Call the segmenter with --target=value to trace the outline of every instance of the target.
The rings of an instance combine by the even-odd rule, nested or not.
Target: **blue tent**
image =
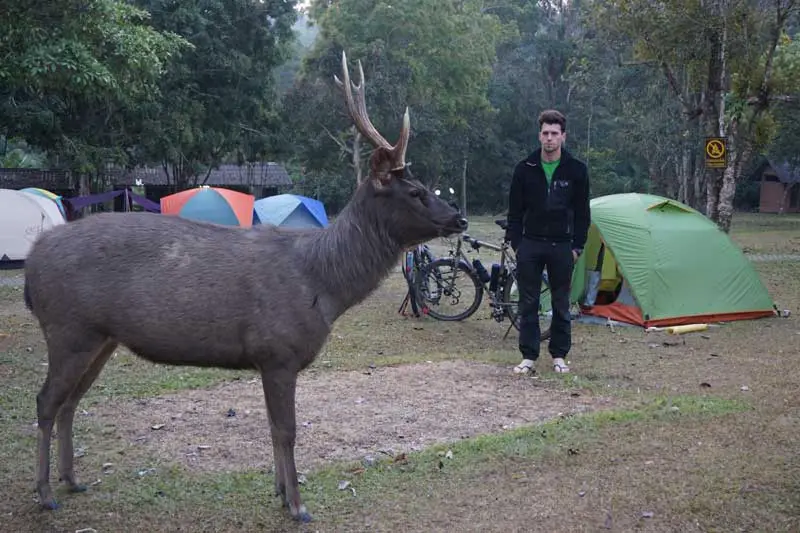
[[[307,228],[324,227],[328,225],[328,219],[324,205],[317,200],[302,196],[290,194],[282,194],[257,200],[254,204],[254,224],[270,224],[278,226],[297,227]]]

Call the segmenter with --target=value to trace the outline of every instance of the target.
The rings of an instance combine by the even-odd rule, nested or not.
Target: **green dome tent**
[[[775,305],[752,265],[733,241],[703,214],[677,201],[653,195],[630,193],[599,197],[591,201],[591,224],[584,252],[574,268],[571,301],[581,303],[583,314],[603,317],[647,327],[749,319],[771,316],[775,313]]]

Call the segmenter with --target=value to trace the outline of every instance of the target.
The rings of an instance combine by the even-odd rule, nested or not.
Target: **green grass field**
[[[374,295],[341,318],[319,358],[302,377],[298,392],[298,466],[305,478],[301,490],[316,521],[304,527],[290,521],[272,493],[271,447],[259,384],[252,373],[154,366],[120,349],[79,407],[75,425],[76,474],[91,487],[85,494],[68,495],[58,486],[59,511],[40,512],[33,489],[35,454],[35,397],[46,373],[46,349],[37,325],[21,303],[22,291],[16,283],[0,283],[0,462],[6,486],[0,505],[0,531],[211,531],[719,531],[800,531],[800,489],[800,262],[790,256],[800,253],[800,216],[745,215],[735,218],[732,236],[748,253],[775,256],[754,264],[780,309],[790,309],[793,316],[725,324],[677,338],[635,329],[576,324],[570,376],[555,375],[543,363],[538,380],[513,376],[510,368],[518,362],[515,334],[503,339],[507,325],[494,323],[485,305],[469,320],[454,324],[397,315],[406,288],[400,273],[393,273]],[[498,240],[502,233],[487,217],[471,221],[470,235]],[[18,279],[19,272],[0,272],[2,279]]]

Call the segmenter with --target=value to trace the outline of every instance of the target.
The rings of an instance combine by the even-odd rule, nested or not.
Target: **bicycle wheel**
[[[466,319],[476,312],[482,302],[483,294],[483,286],[476,273],[462,262],[447,258],[440,258],[435,260],[419,272],[417,288],[417,301],[423,308],[423,312],[438,320],[447,321],[458,321]],[[456,307],[465,302],[469,304],[465,311],[454,312],[450,306]],[[473,296],[468,295],[471,290],[475,291]]]
[[[503,298],[504,308],[507,315],[512,322],[515,328],[519,331],[520,327],[520,319],[518,311],[519,297],[519,292],[515,273],[512,269],[509,273],[506,279],[503,291]],[[543,341],[549,339],[551,333],[550,329],[551,315],[546,309],[549,308],[550,298],[550,291],[549,284],[543,276],[540,297],[539,313],[540,333],[540,340]]]

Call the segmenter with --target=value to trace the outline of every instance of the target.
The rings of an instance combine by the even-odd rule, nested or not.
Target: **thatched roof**
[[[36,187],[61,190],[77,188],[77,185],[72,175],[69,171],[61,170],[50,170],[31,168],[0,168],[0,188],[13,189],[20,189],[28,187]]]
[[[292,182],[288,173],[282,165],[272,162],[260,162],[241,165],[225,164],[216,169],[213,169],[204,184],[215,186],[233,185],[238,186],[271,187],[291,186]],[[26,168],[0,168],[0,188],[19,189],[26,187],[39,187],[47,189],[78,189],[78,176],[70,171]],[[161,167],[138,167],[130,170],[120,169],[109,169],[104,172],[106,178],[116,186],[132,186],[140,179],[144,185],[167,185],[172,184]],[[201,175],[198,184],[202,184],[205,175]]]
[[[288,173],[282,165],[272,162],[247,163],[242,165],[224,164],[217,168],[211,170],[207,180],[203,184],[204,174],[199,177],[198,184],[217,186],[232,185],[266,187],[291,186],[292,182]],[[137,180],[141,180],[143,185],[166,185],[171,184],[162,168],[150,167],[138,167],[121,173],[115,181],[117,185],[135,185]]]

